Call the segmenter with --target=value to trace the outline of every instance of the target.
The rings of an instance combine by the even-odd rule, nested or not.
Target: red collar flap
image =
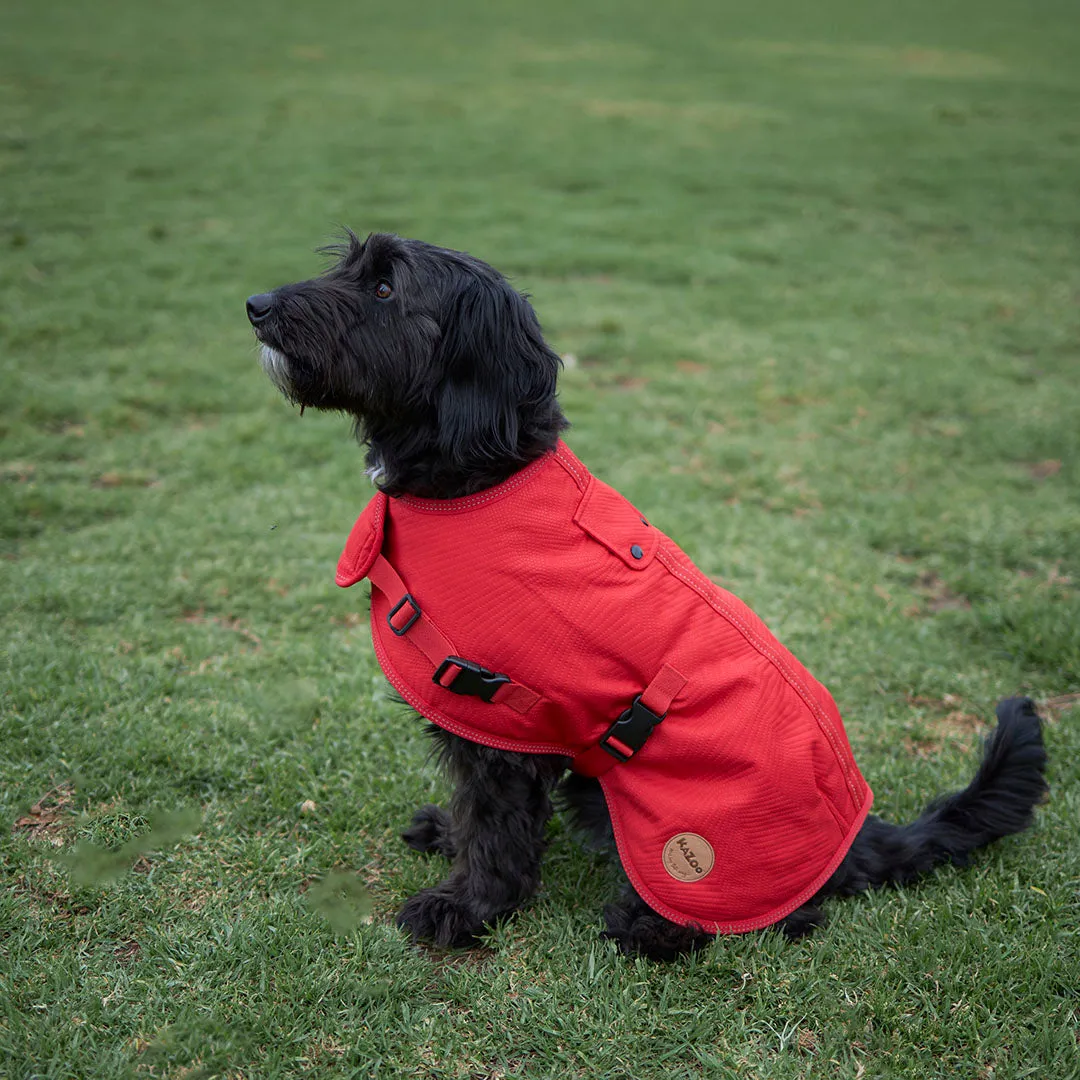
[[[366,577],[382,546],[387,503],[387,496],[379,491],[371,500],[354,524],[338,563],[335,581],[340,587],[349,587]]]

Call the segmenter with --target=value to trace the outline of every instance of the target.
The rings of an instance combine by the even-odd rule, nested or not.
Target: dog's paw
[[[825,925],[827,920],[825,913],[821,908],[813,904],[805,904],[773,925],[775,929],[780,930],[788,940],[795,941],[810,934],[816,929]]]
[[[486,930],[485,923],[474,914],[463,900],[442,885],[422,891],[409,898],[397,918],[398,926],[408,930],[414,940],[424,940],[443,947],[465,947],[475,945]]]
[[[402,840],[412,849],[425,854],[439,854],[453,860],[456,852],[451,836],[451,822],[448,812],[437,806],[428,803],[416,812],[409,828],[401,834]]]
[[[601,936],[615,941],[620,951],[626,956],[635,957],[639,956],[656,961],[669,961],[704,948],[713,940],[713,936],[697,928],[680,926],[651,911],[635,907],[631,910],[615,905],[609,905],[604,912],[606,929]]]

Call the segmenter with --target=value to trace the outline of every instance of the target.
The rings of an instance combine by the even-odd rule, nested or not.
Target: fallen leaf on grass
[[[271,577],[265,583],[266,590],[272,592],[281,597],[286,597],[290,594],[290,589],[276,580],[277,579]]]
[[[965,736],[975,733],[984,727],[984,721],[975,714],[958,709],[952,709],[944,716],[932,721],[932,726],[943,734],[958,736]]]
[[[910,756],[925,760],[936,758],[940,753],[944,745],[943,741],[930,738],[907,736],[903,741],[904,750]]]
[[[23,483],[28,482],[33,476],[36,470],[36,466],[30,463],[19,461],[0,462],[0,479]]]
[[[1047,699],[1043,704],[1043,709],[1050,713],[1056,714],[1080,706],[1080,692],[1073,692]]]
[[[669,467],[669,472],[676,475],[699,474],[705,471],[706,467],[706,463],[703,457],[696,453],[686,460],[685,464],[681,465],[673,465]]]
[[[956,695],[947,693],[940,698],[916,695],[905,695],[905,699],[909,704],[937,709],[948,709],[954,707],[961,702],[961,698]]]
[[[113,952],[114,957],[120,962],[124,964],[131,963],[137,959],[141,951],[141,947],[138,942],[131,940],[127,940],[117,945]]]
[[[435,971],[448,970],[452,971],[468,968],[482,968],[487,966],[496,955],[495,950],[489,946],[478,946],[463,950],[450,950],[424,942],[418,942],[419,947]],[[512,993],[511,997],[516,998],[517,995]]]
[[[181,898],[180,901],[180,906],[189,911],[194,912],[200,912],[213,897],[214,894],[208,889],[198,889]]]
[[[1050,589],[1057,587],[1066,588],[1073,584],[1073,579],[1067,574],[1063,574],[1060,568],[1060,564],[1055,564],[1048,572],[1046,580],[1042,587]]]
[[[945,715],[925,722],[927,734],[907,737],[904,741],[905,750],[911,755],[922,758],[935,757],[947,745],[951,745],[966,753],[972,752],[975,745],[974,734],[983,729],[984,723],[977,715],[960,710],[953,710]]]
[[[333,624],[343,626],[347,628],[353,628],[358,626],[367,621],[366,613],[350,611],[338,616],[334,616],[329,620]]]
[[[1062,461],[1055,459],[1050,459],[1028,465],[1028,472],[1036,480],[1044,480],[1057,474],[1062,469]]]
[[[110,471],[100,474],[93,482],[93,486],[100,488],[113,488],[127,486],[146,487],[153,486],[157,481],[157,477],[141,472]]]
[[[34,838],[43,838],[58,846],[64,843],[60,832],[71,819],[69,809],[74,797],[74,786],[68,781],[51,789],[29,808],[28,813],[16,819],[12,827],[12,834],[23,833]]]
[[[968,598],[950,589],[943,579],[933,572],[928,571],[919,575],[916,583],[916,587],[923,597],[925,610],[936,613],[945,610],[967,610],[971,608],[971,603]]]
[[[186,612],[181,616],[182,621],[193,624],[215,625],[238,634],[252,642],[257,648],[261,648],[261,638],[251,630],[245,626],[241,620],[234,616],[217,616],[205,615],[204,609],[200,608],[195,610]]]

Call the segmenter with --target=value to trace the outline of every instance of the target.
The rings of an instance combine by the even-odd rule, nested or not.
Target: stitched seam
[[[573,523],[585,531],[584,527],[581,522],[581,518],[587,513],[588,506],[590,505],[596,490],[596,482],[585,485],[583,492],[572,518]],[[570,474],[575,481],[578,479],[571,469]]]
[[[486,491],[458,499],[445,500],[423,499],[408,495],[395,496],[401,503],[417,511],[429,513],[452,513],[471,510],[497,500],[515,491],[522,485],[532,479],[548,460],[548,454],[545,455],[497,486]]]
[[[588,480],[588,474],[582,476],[579,464],[573,457],[571,452],[560,443],[555,450],[555,457],[573,477],[579,489],[585,490]]]
[[[363,547],[354,560],[350,569],[350,574],[354,575],[358,572],[358,568],[366,563],[373,548],[378,534],[375,532],[370,532],[368,538]]]
[[[814,716],[833,749],[854,802],[858,805],[861,792],[851,775],[846,755],[837,739],[830,720],[799,679],[778,655],[716,597],[707,595],[695,581],[690,578],[682,568],[674,565],[667,552],[659,550],[656,557],[672,574],[690,587],[724,618],[741,632],[748,642],[772,663],[793,689],[797,692]]]

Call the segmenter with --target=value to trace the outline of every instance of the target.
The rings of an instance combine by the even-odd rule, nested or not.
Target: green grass
[[[597,5],[258,3],[13,2],[0,35],[0,617],[4,656],[0,728],[0,1077],[525,1077],[990,1077],[1080,1077],[1080,787],[1080,587],[1080,14],[1066,2]],[[665,967],[622,961],[599,937],[599,908],[617,887],[616,872],[554,822],[541,896],[474,954],[416,950],[392,925],[397,905],[440,873],[395,837],[418,803],[445,797],[417,723],[389,702],[366,633],[364,596],[331,585],[337,552],[370,491],[343,418],[290,412],[258,369],[242,306],[247,294],[318,271],[314,248],[343,224],[416,236],[486,257],[531,293],[552,343],[578,360],[562,381],[572,448],[754,608],[835,693],[881,812],[900,819],[970,773],[996,697],[1022,691],[1048,702],[1052,794],[1033,831],[916,887],[832,905],[829,928],[793,947],[766,933],[720,940],[705,956]]]

